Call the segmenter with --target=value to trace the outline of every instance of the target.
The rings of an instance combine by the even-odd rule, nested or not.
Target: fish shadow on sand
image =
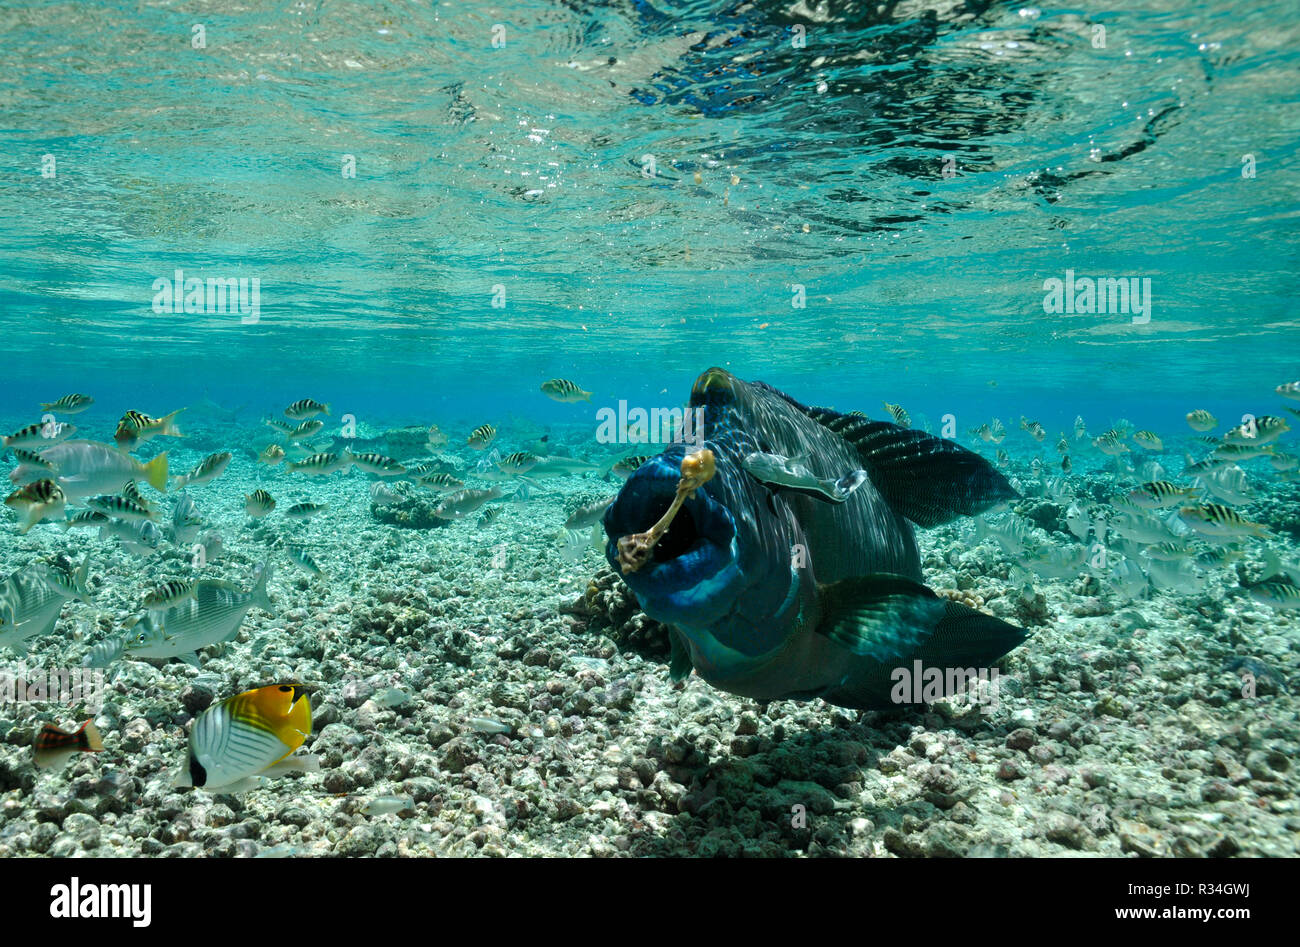
[[[781,734],[777,740],[757,735],[733,737],[730,746],[714,744],[706,750],[687,739],[652,739],[644,754],[685,791],[678,799],[643,788],[643,804],[672,816],[665,829],[646,824],[634,826],[628,856],[771,856],[792,855],[858,856],[872,853],[876,840],[896,855],[949,854],[954,856],[1000,854],[996,844],[971,837],[964,846],[960,828],[952,851],[921,850],[919,833],[933,823],[975,824],[974,813],[963,808],[966,801],[999,782],[991,749],[1003,746],[1020,724],[994,719],[976,712],[952,719],[913,709],[877,711],[847,712],[827,706],[825,727]],[[886,776],[905,775],[914,793],[899,803],[862,800],[865,776],[873,771]],[[969,772],[977,746],[984,766],[976,777]]]

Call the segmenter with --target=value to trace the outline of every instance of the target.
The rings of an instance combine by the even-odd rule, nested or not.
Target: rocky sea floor
[[[957,524],[920,534],[928,584],[1032,629],[1034,636],[1004,659],[996,707],[959,698],[896,713],[846,711],[814,701],[759,704],[714,690],[696,677],[671,684],[663,629],[638,613],[629,593],[594,550],[572,563],[559,552],[560,523],[577,503],[612,495],[616,486],[588,476],[546,482],[555,491],[480,528],[477,516],[436,530],[400,528],[376,519],[360,472],[309,481],[259,467],[241,453],[221,480],[189,490],[207,520],[222,532],[224,553],[201,572],[248,588],[255,564],[270,561],[275,615],[252,609],[237,640],[205,651],[201,666],[122,659],[112,663],[100,726],[105,752],[79,755],[61,773],[36,770],[30,741],[43,722],[77,726],[79,710],[43,704],[0,704],[0,856],[510,856],[514,855],[947,856],[1284,856],[1300,854],[1297,754],[1300,619],[1237,594],[1234,566],[1216,571],[1204,592],[1129,600],[1095,579],[1040,580],[1027,593],[1009,587],[1007,557]],[[238,797],[170,788],[185,758],[188,725],[209,703],[256,685],[297,682],[311,687],[315,728],[304,749],[321,756],[321,773],[285,776]],[[117,635],[145,591],[164,579],[191,576],[188,550],[166,543],[145,559],[89,532],[42,525],[20,538],[7,513],[0,544],[4,575],[40,557],[91,555],[91,605],[69,602],[53,638],[36,641],[26,666],[78,667],[94,645]],[[331,503],[331,510],[304,524],[286,524],[277,513],[250,526],[242,503],[259,479],[284,507],[298,498]],[[325,577],[300,571],[274,542],[285,534],[308,544]],[[403,796],[396,812],[372,814],[376,798]],[[1256,543],[1236,568],[1259,571]],[[1243,686],[1242,667],[1254,673],[1254,695]]]

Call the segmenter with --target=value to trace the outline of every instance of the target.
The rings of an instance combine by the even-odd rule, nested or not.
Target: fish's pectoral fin
[[[925,586],[905,577],[887,573],[877,573],[843,580],[820,588],[822,618],[815,631],[855,654],[883,663],[902,660],[933,635],[945,613],[945,601]]]
[[[669,635],[671,650],[669,673],[670,681],[677,683],[687,679],[693,670],[693,664],[690,657],[689,649],[681,637],[680,633],[674,629],[669,629]]]

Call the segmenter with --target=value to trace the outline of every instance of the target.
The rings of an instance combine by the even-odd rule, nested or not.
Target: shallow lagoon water
[[[220,479],[187,489],[222,549],[196,566],[192,544],[164,539],[144,556],[94,532],[0,520],[0,573],[90,555],[90,603],[70,602],[24,666],[80,667],[95,648],[121,638],[144,593],[167,579],[225,579],[246,590],[258,563],[269,563],[275,614],[251,610],[238,637],[188,664],[113,660],[98,721],[106,747],[53,774],[33,767],[31,743],[43,722],[78,725],[85,708],[0,703],[0,853],[223,854],[1295,855],[1297,613],[1252,599],[1246,587],[1300,558],[1297,483],[1266,456],[1242,461],[1236,512],[1270,531],[1219,563],[1220,544],[1161,523],[1206,563],[1155,566],[1116,500],[1149,479],[1192,485],[1184,467],[1212,450],[1184,419],[1195,408],[1214,414],[1216,438],[1249,416],[1298,421],[1275,388],[1297,380],[1294,76],[1299,19],[1288,4],[1058,8],[1003,4],[844,5],[515,3],[493,14],[464,6],[256,5],[236,14],[103,3],[8,5],[0,16],[13,69],[4,71],[2,316],[7,348],[0,414],[6,434],[41,420],[39,404],[84,391],[95,405],[69,418],[83,436],[109,441],[123,411],[180,414],[185,439],[154,438],[136,452],[143,461],[165,449],[177,475],[218,450],[235,454]],[[999,465],[1024,496],[1007,512],[919,532],[926,584],[1034,633],[1003,660],[996,709],[955,700],[888,714],[730,696],[694,677],[673,685],[665,630],[645,617],[599,551],[561,529],[574,507],[611,496],[622,482],[593,473],[551,478],[488,525],[385,514],[360,469],[314,479],[255,463],[285,405],[307,396],[332,405],[317,442],[440,462],[483,489],[469,432],[489,422],[501,454],[537,448],[603,465],[657,446],[601,442],[599,410],[681,408],[697,375],[713,364],[774,385],[801,401],[887,418],[884,402]],[[311,685],[320,773],[287,777],[237,797],[171,790],[193,720],[212,700],[283,679]],[[1116,306],[1052,306],[1052,281],[1111,280]],[[208,300],[206,280],[249,280],[245,311]],[[555,404],[538,387],[558,376],[593,392],[591,403]],[[176,273],[205,281],[202,305],[166,304]],[[243,498],[261,486],[278,509],[250,523]],[[302,500],[330,505],[308,522],[287,522],[283,509]],[[1110,429],[1129,446],[1117,460],[1093,443]],[[293,565],[288,545],[306,547],[322,576]],[[971,433],[996,417],[1007,431],[998,445]],[[166,523],[177,497],[144,490]],[[425,449],[420,434],[434,423],[449,443]],[[1131,440],[1145,429],[1162,438],[1159,452]],[[1273,450],[1295,453],[1293,430]]]

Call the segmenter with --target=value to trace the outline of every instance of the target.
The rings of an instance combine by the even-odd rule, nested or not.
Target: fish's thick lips
[[[716,570],[718,558],[729,558],[736,527],[731,515],[724,506],[708,494],[706,486],[684,501],[671,525],[640,570],[624,577],[634,587],[653,585],[661,589],[689,587]],[[678,463],[668,458],[656,458],[636,472],[606,515],[606,530],[611,539],[645,531],[660,519],[673,502],[681,476]]]

